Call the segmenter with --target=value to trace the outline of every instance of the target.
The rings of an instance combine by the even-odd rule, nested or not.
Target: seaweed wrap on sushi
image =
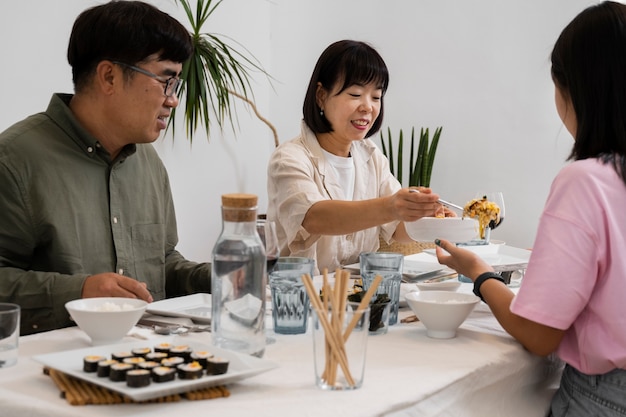
[[[139,366],[137,365],[146,361],[144,357],[134,356],[132,357],[124,358],[122,362],[125,363],[132,365],[134,369],[135,369]]]
[[[169,343],[163,342],[165,343],[160,343],[155,346],[154,347],[154,352],[160,352],[164,353],[169,354],[170,350],[173,346],[171,343]]]
[[[127,372],[133,369],[133,365],[124,363],[117,363],[111,365],[109,375],[109,380],[116,382],[125,381]]]
[[[98,355],[88,355],[83,358],[83,370],[86,372],[92,373],[93,372],[97,372],[99,362],[106,359],[104,356]]]
[[[161,366],[160,362],[154,361],[145,361],[137,364],[137,369],[142,369],[151,370],[154,368]]]
[[[230,361],[226,358],[213,356],[213,357],[207,359],[207,375],[218,375],[226,373],[228,369]]]
[[[155,383],[159,383],[168,382],[174,380],[176,375],[176,369],[170,367],[164,366],[159,366],[151,370],[152,379]]]
[[[173,346],[169,351],[170,357],[181,357],[183,358],[185,362],[189,362],[192,351],[192,350],[189,346],[185,345],[181,345],[177,346]]]
[[[111,366],[114,364],[120,363],[116,360],[112,359],[105,359],[97,363],[97,376],[100,377],[108,377],[110,373]]]
[[[193,351],[190,356],[190,360],[198,362],[205,370],[207,367],[207,359],[212,357],[214,356],[212,352],[206,351]]]
[[[135,388],[144,387],[150,385],[151,381],[151,373],[149,370],[141,369],[132,369],[127,372],[126,377],[126,382],[128,387]]]
[[[175,368],[179,365],[185,363],[184,359],[181,357],[170,357],[166,358],[161,361],[161,365],[173,368]]]
[[[199,363],[194,361],[194,362],[187,363],[179,365],[177,368],[179,378],[187,380],[192,379],[197,379],[202,377],[204,371],[202,367]]]
[[[131,350],[131,353],[134,355],[132,356],[141,357],[146,357],[146,355],[152,352],[152,349],[148,347],[138,347],[140,348],[135,348]]]

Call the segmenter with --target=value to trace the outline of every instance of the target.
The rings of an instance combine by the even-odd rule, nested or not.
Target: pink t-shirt
[[[566,331],[557,353],[562,360],[584,373],[601,374],[616,368],[626,369],[626,186],[611,164],[604,164],[595,158],[574,162],[562,169],[553,182],[539,225],[537,236],[522,285],[511,306],[511,312],[533,321]]]

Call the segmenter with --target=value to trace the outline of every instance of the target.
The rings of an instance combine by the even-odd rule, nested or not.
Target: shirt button
[[[92,153],[93,152],[93,148],[92,147],[88,147],[87,150],[87,152]]]
[[[346,240],[348,241],[352,241],[353,240],[353,236],[354,235],[350,234],[346,236]]]
[[[32,327],[34,329],[38,329],[38,325],[37,324],[33,324]]]
[[[118,218],[116,217],[113,218],[113,223],[116,224],[118,223]]]
[[[118,271],[119,276],[120,275],[123,275],[124,271],[121,267]]]

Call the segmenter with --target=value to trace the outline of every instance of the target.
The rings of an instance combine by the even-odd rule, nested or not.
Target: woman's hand
[[[485,272],[493,271],[492,267],[474,253],[468,250],[458,247],[454,244],[446,240],[440,239],[435,240],[436,248],[436,253],[439,263],[443,264],[474,281],[479,275]]]
[[[431,189],[420,187],[418,192],[412,192],[405,188],[400,190],[390,197],[390,209],[395,219],[407,222],[415,221],[423,217],[433,217],[442,206],[438,203],[439,195],[432,193]]]

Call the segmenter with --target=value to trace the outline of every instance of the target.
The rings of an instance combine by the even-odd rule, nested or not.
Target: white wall
[[[410,130],[411,126],[444,126],[431,186],[444,198],[462,204],[480,190],[502,190],[506,196],[506,221],[492,236],[515,246],[528,247],[533,243],[537,222],[553,176],[563,165],[571,147],[571,139],[561,125],[553,105],[553,89],[549,75],[549,53],[560,31],[580,10],[596,1],[584,0],[244,0],[224,0],[204,30],[228,35],[241,43],[258,58],[275,79],[272,88],[262,76],[255,77],[255,93],[258,109],[276,125],[282,143],[298,133],[304,91],[317,57],[331,41],[348,38],[368,41],[379,50],[391,70],[391,84],[386,98],[386,114],[383,128]],[[181,121],[173,141],[170,133],[155,144],[169,171],[174,192],[181,242],[179,248],[190,259],[207,261],[220,229],[220,195],[227,192],[252,192],[260,195],[260,211],[266,210],[266,164],[273,147],[271,132],[243,105],[239,105],[239,127],[221,134],[214,128],[208,142],[199,131],[192,145],[186,141]],[[71,75],[65,56],[71,25],[80,11],[101,1],[83,0],[13,2],[0,13],[0,43],[3,57],[0,73],[4,89],[0,109],[0,131],[29,114],[44,110],[52,92],[72,92]],[[185,22],[183,11],[171,0],[149,1]]]

